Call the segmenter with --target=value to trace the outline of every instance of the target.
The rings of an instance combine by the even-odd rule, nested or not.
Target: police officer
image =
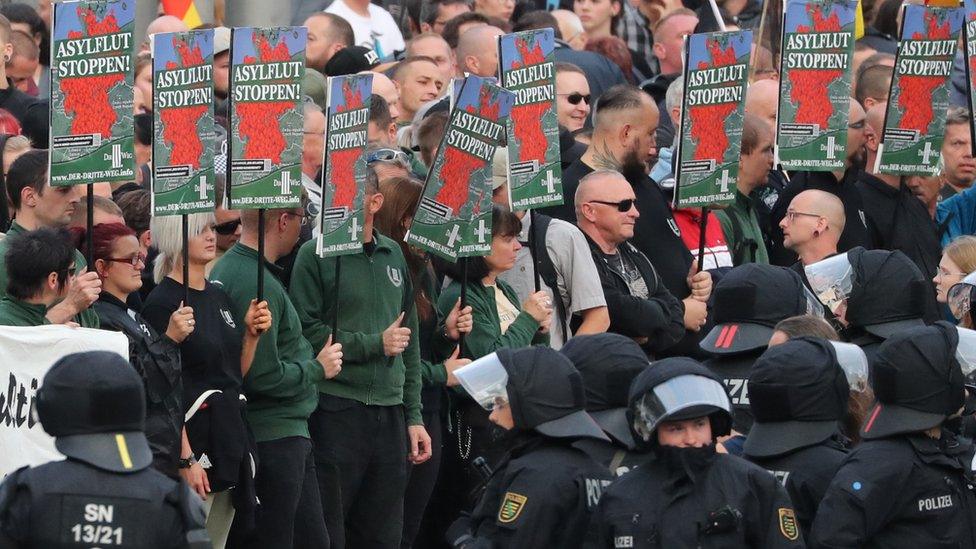
[[[608,439],[584,409],[584,393],[581,377],[567,358],[550,348],[533,347],[514,351],[502,349],[454,372],[474,401],[491,410],[490,420],[507,431],[509,450],[490,477],[485,491],[470,516],[462,516],[447,531],[447,540],[455,547],[469,549],[493,547],[535,547],[572,548],[581,546],[589,523],[589,517],[610,477],[605,468],[571,444],[581,438]]]
[[[721,279],[715,288],[712,311],[716,324],[700,343],[701,348],[713,356],[704,363],[726,386],[733,404],[733,430],[741,434],[749,433],[753,420],[749,406],[748,381],[750,367],[766,348],[776,324],[789,317],[805,314],[823,315],[822,308],[816,298],[804,285],[801,277],[789,269],[770,265],[746,264],[733,269]],[[740,454],[741,440],[734,439],[727,442],[726,447],[733,454]]]
[[[581,439],[573,445],[584,450],[607,468],[613,476],[619,476],[636,467],[647,458],[647,454],[635,451],[635,445],[627,420],[627,398],[630,385],[634,378],[649,366],[646,354],[634,340],[623,335],[610,333],[574,336],[559,351],[571,360],[582,376],[586,400],[586,409],[610,440],[610,443],[592,438]]]
[[[202,503],[184,482],[177,483],[151,467],[152,455],[144,431],[146,407],[142,381],[125,359],[116,353],[93,351],[68,355],[56,362],[46,375],[37,394],[36,410],[44,430],[55,438],[55,446],[68,459],[38,466],[21,468],[7,477],[0,488],[0,548],[36,548],[55,549],[102,547],[161,548],[209,548]]]
[[[839,423],[845,416],[852,386],[859,388],[867,383],[868,366],[866,356],[857,346],[808,337],[799,337],[768,349],[754,364],[749,378],[750,404],[755,420],[744,444],[744,455],[751,461],[773,473],[784,485],[794,505],[801,530],[807,536],[818,506],[828,486],[847,454],[846,441],[839,433]]]
[[[715,438],[728,434],[732,420],[732,406],[724,385],[703,365],[689,358],[669,358],[654,363],[634,380],[629,393],[629,417],[632,432],[639,447],[652,454],[650,460],[616,480],[605,489],[594,518],[595,547],[661,548],[684,547],[744,547],[757,548],[803,547],[800,529],[785,489],[765,470],[740,458],[716,452]]]
[[[869,414],[862,431],[863,440],[849,455],[831,483],[816,515],[811,532],[811,546],[827,548],[843,547],[896,548],[976,547],[976,499],[971,489],[972,448],[941,426],[946,419],[959,413],[965,403],[964,372],[971,371],[976,364],[958,360],[973,350],[974,343],[960,344],[960,332],[971,332],[940,321],[931,326],[910,328],[891,336],[881,345],[871,372],[872,385],[878,401]]]

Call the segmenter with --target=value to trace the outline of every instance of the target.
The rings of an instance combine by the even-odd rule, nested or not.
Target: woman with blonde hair
[[[956,238],[945,247],[935,276],[932,280],[936,286],[938,303],[947,304],[950,289],[955,285],[961,283],[966,276],[976,271],[976,236],[965,235]],[[960,325],[967,327],[972,327],[970,315],[965,315],[960,321]]]

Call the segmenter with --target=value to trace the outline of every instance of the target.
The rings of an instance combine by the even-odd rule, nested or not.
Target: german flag
[[[195,0],[160,0],[165,14],[175,16],[181,18],[186,25],[191,29],[195,28],[203,23],[194,1]]]

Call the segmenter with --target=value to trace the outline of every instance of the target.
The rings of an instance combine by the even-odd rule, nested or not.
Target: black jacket
[[[181,364],[179,348],[168,336],[159,334],[137,313],[128,308],[125,304],[107,292],[103,292],[93,306],[99,318],[101,329],[123,332],[129,340],[129,361],[143,379],[146,390],[146,433],[153,455],[153,467],[172,477],[177,477],[184,413],[182,399]]]
[[[811,547],[824,548],[856,547],[893,549],[902,548],[914,549],[963,548],[976,547],[976,498],[970,488],[969,467],[972,457],[972,448],[947,432],[941,441],[919,434],[863,441],[848,456],[830,485],[814,520],[810,542]]]
[[[614,481],[604,492],[593,520],[595,548],[631,547],[635,549],[704,547],[772,549],[804,546],[786,490],[767,471],[740,458],[715,453],[714,446],[697,449],[655,448],[653,459]],[[708,527],[708,523],[717,518],[721,525]]]
[[[618,246],[618,254],[632,262],[640,272],[648,290],[648,299],[631,295],[623,273],[610,263],[597,245],[585,233],[602,285],[610,319],[608,331],[634,338],[647,337],[649,341],[642,346],[647,352],[655,354],[672,346],[684,337],[684,305],[669,292],[648,258],[627,241]]]
[[[772,473],[785,487],[795,508],[796,515],[805,539],[809,539],[809,534],[817,509],[825,494],[829,485],[848,453],[847,449],[833,438],[822,443],[798,449],[781,455],[761,458],[746,456],[749,460]]]
[[[8,87],[0,91],[0,107],[8,111],[21,123],[22,133],[30,139],[34,148],[49,148],[49,106],[48,101],[35,98],[17,89],[8,77],[7,81]]]
[[[604,91],[617,84],[628,83],[620,68],[606,57],[595,52],[574,50],[561,40],[556,40],[554,54],[556,62],[570,63],[579,67],[584,73],[588,82],[591,96],[591,106],[595,100],[601,96]]]
[[[757,349],[735,354],[716,355],[703,362],[706,367],[722,381],[729,393],[733,408],[733,429],[742,434],[747,434],[752,426],[754,419],[750,406],[748,391],[748,383],[749,375],[752,365],[765,350],[765,346]]]
[[[591,513],[598,503],[602,490],[611,480],[606,469],[581,450],[571,446],[573,439],[555,439],[538,435],[529,435],[508,454],[494,471],[485,492],[470,516],[459,519],[448,532],[448,541],[464,549],[507,547],[516,548],[570,548],[581,547],[589,525]]]
[[[838,181],[831,172],[795,172],[786,188],[781,192],[771,214],[769,227],[773,246],[769,249],[770,261],[774,265],[789,266],[797,260],[796,254],[783,246],[783,232],[779,224],[786,214],[792,199],[805,190],[816,189],[836,195],[844,205],[846,217],[846,224],[838,244],[838,250],[841,254],[859,245],[869,250],[874,248],[861,196],[855,185],[860,169],[852,167],[846,171],[842,180]]]

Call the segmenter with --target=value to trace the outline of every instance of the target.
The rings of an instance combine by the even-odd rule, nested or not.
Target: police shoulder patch
[[[778,511],[779,523],[780,531],[785,538],[791,541],[796,541],[799,537],[799,530],[795,515],[794,510],[789,508],[779,508]]]
[[[513,492],[506,492],[499,509],[498,518],[498,522],[503,523],[511,523],[515,521],[522,511],[527,501],[527,497]]]

